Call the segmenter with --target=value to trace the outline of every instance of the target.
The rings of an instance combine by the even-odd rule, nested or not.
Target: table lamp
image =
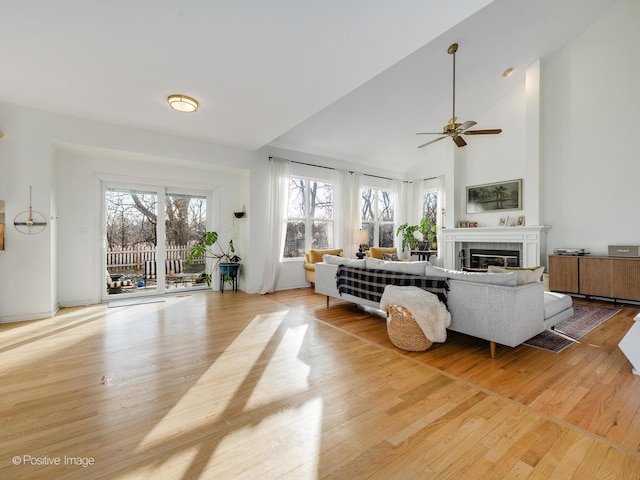
[[[359,244],[359,249],[355,256],[360,259],[365,258],[364,247],[368,246],[369,238],[368,231],[364,230],[355,230],[354,233],[354,243]]]

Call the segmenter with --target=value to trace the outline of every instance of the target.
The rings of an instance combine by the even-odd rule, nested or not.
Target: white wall
[[[0,142],[0,156],[2,167],[0,174],[0,196],[6,203],[7,219],[12,220],[18,212],[28,208],[29,185],[33,185],[33,207],[52,220],[44,233],[31,236],[22,235],[12,228],[6,230],[6,249],[0,255],[0,322],[46,317],[54,313],[61,300],[70,303],[92,301],[100,297],[100,281],[89,282],[96,287],[86,287],[85,281],[93,273],[85,273],[75,258],[70,260],[70,252],[77,249],[84,255],[99,251],[100,243],[95,235],[94,226],[100,211],[95,209],[97,192],[88,190],[88,184],[96,185],[97,172],[121,175],[125,179],[131,170],[139,177],[163,179],[173,178],[182,183],[211,184],[220,191],[219,217],[223,223],[221,230],[230,230],[232,213],[246,205],[249,217],[254,217],[254,230],[264,229],[266,208],[260,194],[267,162],[257,153],[181,138],[8,105],[0,104],[0,126],[5,136]],[[257,291],[261,285],[264,254],[260,240],[251,235],[252,225],[240,223],[239,251],[244,260],[241,287],[248,291]],[[102,278],[94,256],[88,268]],[[81,279],[79,292],[70,292],[68,284],[78,282],[77,277]],[[148,160],[153,159],[155,165],[149,168]],[[90,210],[91,220],[84,215]],[[83,153],[88,164],[83,164]]]
[[[112,152],[93,149],[61,146],[58,154],[59,216],[57,220],[59,244],[58,254],[59,262],[63,267],[58,270],[59,301],[61,306],[98,303],[104,291],[103,271],[104,265],[100,247],[103,243],[102,230],[103,182],[110,185],[129,184],[136,188],[169,186],[211,196],[211,201],[208,205],[208,219],[212,228],[220,234],[221,244],[226,244],[233,234],[234,222],[238,222],[238,234],[234,241],[239,252],[245,252],[246,236],[241,235],[240,228],[245,223],[235,219],[229,212],[242,209],[241,186],[245,178],[238,172],[218,169],[215,165],[196,164],[175,159],[163,159],[123,154],[113,155]],[[242,288],[246,288],[246,276],[241,275],[239,281]]]
[[[587,31],[546,63],[544,70],[544,185],[543,194],[545,222],[553,227],[547,235],[549,252],[558,247],[578,247],[591,249],[592,254],[606,254],[608,244],[640,244],[640,228],[637,223],[640,170],[640,155],[636,136],[635,119],[640,109],[638,82],[640,76],[640,3],[636,0],[623,0]]]
[[[412,179],[447,174],[447,223],[450,228],[454,220],[465,219],[478,222],[479,226],[495,226],[503,215],[526,215],[528,225],[537,217],[538,223],[551,226],[542,260],[555,248],[570,247],[589,248],[593,254],[606,254],[608,244],[640,244],[640,229],[635,219],[638,201],[638,180],[640,176],[640,164],[634,129],[635,114],[640,110],[640,97],[637,86],[640,75],[640,1],[623,0],[579,37],[551,58],[530,67],[540,80],[538,111],[530,96],[535,94],[535,85],[526,85],[523,74],[518,78],[511,93],[490,109],[477,115],[478,128],[503,128],[502,135],[470,139],[468,148],[456,149],[441,142],[427,154],[424,165],[411,173]],[[465,186],[505,180],[523,177],[524,201],[522,211],[500,213],[466,214]],[[536,130],[536,114],[542,118],[539,140],[530,133]],[[540,154],[535,153],[537,140],[543,145]],[[540,165],[533,165],[532,155],[538,155]]]

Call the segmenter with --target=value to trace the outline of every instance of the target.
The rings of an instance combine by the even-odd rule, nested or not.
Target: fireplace
[[[502,227],[450,228],[442,228],[439,233],[443,238],[439,245],[438,260],[442,261],[443,268],[452,269],[460,269],[464,266],[469,266],[470,253],[469,249],[492,249],[519,250],[519,259],[518,266],[527,268],[542,265],[542,254],[545,250],[545,241],[546,231],[551,227],[527,225],[518,227],[507,228]]]
[[[520,266],[520,250],[490,249],[479,249],[471,248],[469,251],[469,268],[473,270],[486,270],[490,265],[516,267]]]

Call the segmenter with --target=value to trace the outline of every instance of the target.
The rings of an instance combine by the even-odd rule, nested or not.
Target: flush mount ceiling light
[[[179,111],[188,113],[197,111],[198,107],[198,102],[194,99],[188,96],[184,95],[176,94],[167,96],[167,101],[172,109]]]

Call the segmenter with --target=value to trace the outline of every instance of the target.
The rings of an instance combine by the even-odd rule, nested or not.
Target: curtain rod
[[[320,168],[332,170],[337,170],[337,168],[320,165],[303,162],[299,161],[291,160],[286,160],[292,163]],[[348,172],[352,174],[355,173],[362,173],[362,175],[370,177],[375,178],[383,179],[392,181],[397,179],[381,176],[348,170]],[[437,177],[424,178],[423,181],[437,179]],[[401,180],[405,183],[413,183],[413,181]],[[270,156],[267,159],[271,160],[276,157]]]
[[[335,167],[331,167],[320,165],[303,162],[299,161],[291,160],[286,160],[292,163],[320,168],[332,170],[337,170]],[[396,180],[388,177],[379,176],[370,174],[362,173],[363,175],[371,177],[389,180]],[[356,171],[346,170],[351,174],[356,173],[360,173],[362,172],[354,172]],[[269,161],[275,157],[269,156]]]

